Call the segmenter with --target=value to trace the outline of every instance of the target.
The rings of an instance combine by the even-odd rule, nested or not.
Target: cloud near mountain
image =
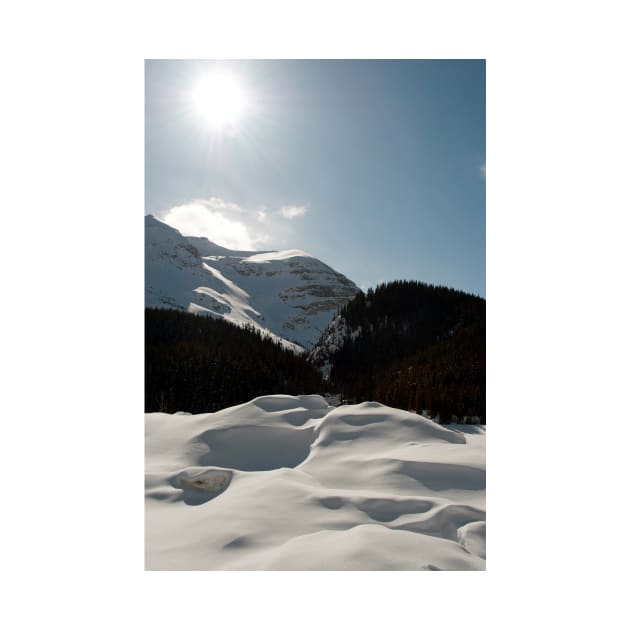
[[[304,205],[287,205],[275,210],[269,210],[264,206],[252,209],[242,207],[235,203],[224,200],[218,197],[211,197],[207,199],[195,199],[187,203],[170,208],[158,218],[186,235],[204,236],[227,248],[241,250],[254,250],[262,246],[281,247],[292,237],[294,229],[291,224],[293,220],[304,215],[308,211]]]

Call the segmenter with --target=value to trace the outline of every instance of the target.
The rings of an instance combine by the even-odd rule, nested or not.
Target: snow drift
[[[464,427],[466,432],[437,425],[424,417],[370,402],[333,408],[321,396],[266,396],[211,414],[196,415],[151,413],[146,415],[146,568],[150,570],[479,570],[485,569],[485,427]]]

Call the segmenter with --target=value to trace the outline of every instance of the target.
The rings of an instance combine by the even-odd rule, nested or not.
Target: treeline
[[[243,329],[225,321],[174,310],[145,309],[145,410],[149,412],[160,411],[164,412],[187,411],[193,413],[210,412],[247,401],[257,396],[272,393],[299,394],[323,391],[323,385],[318,371],[301,356],[283,348],[271,339],[263,337],[252,329]]]
[[[340,349],[330,354],[330,386],[349,400],[375,400],[391,406],[418,411],[429,410],[443,421],[450,421],[453,416],[479,416],[485,423],[485,299],[452,289],[413,281],[396,281],[380,285],[364,294],[360,293],[340,310],[340,314],[358,335],[346,340]]]
[[[393,407],[418,411],[428,410],[443,421],[477,415],[485,423],[485,299],[452,289],[411,281],[394,281],[356,295],[339,313],[353,333],[339,348],[323,355],[330,364],[330,380],[324,383],[316,366],[254,330],[237,327],[223,320],[173,310],[145,309],[145,411],[188,411],[194,413],[211,412],[270,393],[293,394],[335,392],[350,401],[374,400]]]

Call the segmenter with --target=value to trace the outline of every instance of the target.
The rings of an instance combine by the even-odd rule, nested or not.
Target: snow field
[[[374,403],[330,407],[321,396],[266,396],[211,414],[192,415],[152,413],[146,416],[146,568],[150,570],[483,570],[485,566],[485,428],[466,427],[466,433],[438,425],[420,416]]]

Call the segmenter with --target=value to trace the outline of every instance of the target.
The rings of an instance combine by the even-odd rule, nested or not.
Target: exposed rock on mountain
[[[318,259],[301,250],[258,252],[229,250],[201,237],[185,237],[177,230],[149,215],[145,219],[145,303],[146,307],[173,308],[220,318],[242,326],[248,326],[279,341],[283,345],[298,352],[311,348],[338,310],[359,291],[353,282]]]

